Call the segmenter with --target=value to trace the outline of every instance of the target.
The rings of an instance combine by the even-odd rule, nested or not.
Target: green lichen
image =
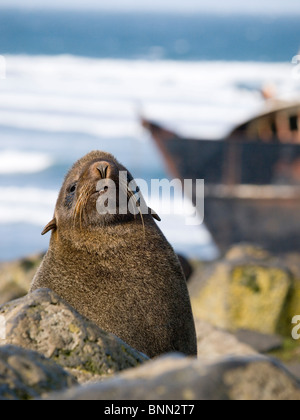
[[[69,331],[74,334],[80,334],[80,330],[81,331],[79,327],[78,326],[74,324],[70,324],[69,327]]]
[[[243,271],[242,277],[240,280],[241,285],[247,287],[251,291],[254,293],[260,293],[261,289],[259,285],[258,280],[257,274],[252,268],[248,268],[248,271],[247,269]]]
[[[99,376],[107,375],[108,372],[106,368],[103,368],[103,366],[99,366],[93,359],[89,359],[80,367],[78,367],[78,370],[87,372],[94,375],[101,375]]]

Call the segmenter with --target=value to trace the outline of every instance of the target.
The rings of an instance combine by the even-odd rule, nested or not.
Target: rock
[[[296,315],[300,315],[300,254],[288,254],[282,258],[284,264],[288,267],[292,274],[293,280],[288,303],[286,307],[286,315],[287,323],[290,323],[292,318]]]
[[[85,318],[78,314],[75,310],[52,291],[45,289],[40,289],[18,300],[6,304],[0,307],[0,315],[4,316],[6,323],[6,339],[2,340],[2,344],[12,344],[36,351],[51,359],[71,373],[81,382],[99,379],[125,369],[137,366],[142,363],[148,358],[130,347],[115,336],[102,330]]]
[[[42,397],[51,392],[64,390],[72,386],[76,385],[76,380],[58,365],[35,352],[23,349],[13,346],[4,346],[0,348],[0,400],[27,400]]]
[[[281,336],[277,335],[271,335],[259,333],[254,331],[246,330],[239,330],[236,332],[236,336],[239,341],[248,345],[255,349],[259,353],[267,353],[282,348],[284,340]]]
[[[289,372],[300,381],[300,363],[286,363],[285,365]]]
[[[225,359],[213,365],[204,364],[200,361],[173,355],[169,355],[148,363],[137,369],[128,371],[112,379],[108,379],[103,382],[80,387],[58,394],[54,394],[49,397],[50,400],[172,400],[177,401],[202,400],[300,400],[300,386],[296,379],[289,374],[282,366],[273,360],[261,356],[257,357]]]
[[[269,261],[273,258],[271,254],[267,251],[261,247],[250,244],[244,243],[240,243],[242,244],[232,246],[225,255],[224,258],[228,261],[232,261],[232,262],[236,261],[240,262],[249,260],[258,262],[261,261]]]
[[[194,276],[190,283],[190,290],[193,309],[195,317],[205,320],[216,326],[226,330],[235,331],[239,329],[253,330],[265,334],[278,334],[290,336],[292,328],[291,323],[291,314],[300,314],[300,276],[298,281],[282,259],[272,257],[266,252],[243,245],[241,249],[235,247],[221,260],[211,265],[205,270]]]
[[[12,262],[4,263],[0,263],[0,305],[15,299],[25,296],[28,292],[32,280],[43,258],[44,254],[38,254],[40,255],[33,256]]]
[[[209,362],[210,361],[216,361],[227,356],[245,356],[256,355],[257,353],[254,349],[238,340],[233,334],[215,327],[205,321],[199,319],[195,319],[198,345],[198,357],[203,361]]]

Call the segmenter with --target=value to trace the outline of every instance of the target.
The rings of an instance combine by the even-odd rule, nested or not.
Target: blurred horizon
[[[285,16],[275,19],[268,16],[232,16],[214,15],[204,16],[200,15],[160,14],[146,13],[138,14],[134,12],[127,14],[85,10],[80,12],[75,10],[44,10],[4,9],[0,15],[0,55],[14,54],[37,55],[70,55],[99,58],[123,58],[128,59],[201,61],[205,60],[222,61],[290,62],[299,51],[300,43],[297,36],[299,24],[297,16]],[[278,48],[272,48],[275,43]]]
[[[235,14],[252,14],[257,15],[262,14],[266,14],[270,16],[276,16],[300,14],[300,5],[298,0],[287,0],[283,3],[282,0],[253,0],[250,2],[241,2],[238,0],[227,0],[225,3],[218,0],[185,0],[183,3],[182,0],[144,0],[140,3],[135,0],[111,0],[107,1],[101,0],[87,0],[83,2],[80,0],[27,0],[25,3],[24,0],[1,0],[0,9],[9,8],[19,8],[25,10],[49,9],[58,10],[66,9],[67,10],[94,10],[116,12],[144,12],[167,13],[206,13],[230,15]]]

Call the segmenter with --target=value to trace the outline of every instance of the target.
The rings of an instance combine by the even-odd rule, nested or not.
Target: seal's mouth
[[[106,193],[108,191],[109,187],[107,186],[105,186],[105,187],[98,190],[95,192],[98,193],[100,195],[102,195]]]
[[[93,198],[91,197],[96,197],[96,198],[101,196],[107,193],[109,188],[110,187],[106,186],[103,189],[102,187],[98,189],[96,186],[96,191],[92,192],[90,197]]]

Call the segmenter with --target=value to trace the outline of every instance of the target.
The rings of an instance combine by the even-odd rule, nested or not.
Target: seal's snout
[[[99,172],[102,179],[105,179],[109,177],[110,168],[110,164],[107,162],[105,161],[103,161],[96,164],[96,170]]]
[[[102,161],[97,161],[92,163],[92,164],[89,168],[89,175],[99,180],[99,178],[103,180],[106,179],[112,179],[116,174],[117,176],[116,170],[113,164],[107,161],[101,160]]]

